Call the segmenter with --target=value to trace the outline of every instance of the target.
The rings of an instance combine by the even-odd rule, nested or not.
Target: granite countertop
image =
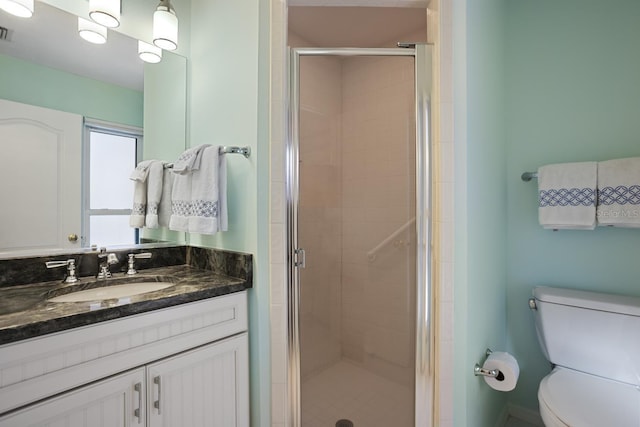
[[[0,345],[118,318],[241,291],[251,287],[251,278],[236,278],[208,270],[185,265],[174,265],[140,270],[136,276],[127,276],[122,273],[114,274],[113,278],[99,281],[92,277],[84,277],[70,286],[54,281],[5,287],[0,289]],[[137,282],[162,281],[169,281],[175,284],[165,289],[119,299],[112,299],[94,302],[72,302],[56,303],[47,301],[47,298],[67,292],[93,287],[104,284],[115,285],[133,281]]]

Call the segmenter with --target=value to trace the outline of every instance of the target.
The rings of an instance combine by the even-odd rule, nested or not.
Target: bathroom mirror
[[[101,45],[89,44],[78,36],[78,17],[45,3],[36,1],[34,15],[31,19],[16,18],[0,10],[0,69],[7,73],[0,81],[0,99],[74,113],[86,117],[125,126],[144,128],[143,157],[172,161],[184,150],[186,143],[186,57],[164,51],[160,64],[145,64],[137,56],[137,40],[112,30],[108,30],[108,43]],[[69,90],[62,96],[56,92],[55,82],[60,82],[60,78],[90,78],[94,85],[103,85],[102,90],[86,93],[79,90]],[[140,233],[147,240],[184,244],[186,240],[184,233],[164,232],[145,233]],[[12,197],[21,194],[19,183],[2,180],[0,187],[4,203],[20,203]],[[119,108],[111,114],[102,115],[106,109],[101,105],[113,102],[113,97],[122,92],[132,99],[122,104],[127,108]],[[9,258],[23,254],[14,253],[9,249],[0,247],[0,258]],[[47,255],[52,250],[30,251],[29,255]],[[77,251],[83,249],[79,244],[68,251]],[[14,71],[13,78],[7,78],[10,69]],[[79,213],[83,206],[72,206]],[[20,229],[21,234],[35,231]],[[25,70],[16,74],[15,70]]]

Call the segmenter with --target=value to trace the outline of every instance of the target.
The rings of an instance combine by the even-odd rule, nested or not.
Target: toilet
[[[538,339],[544,354],[553,366],[552,372],[542,379],[538,391],[538,397],[541,417],[546,427],[640,427],[640,298],[551,287],[535,287],[529,304],[534,314]]]

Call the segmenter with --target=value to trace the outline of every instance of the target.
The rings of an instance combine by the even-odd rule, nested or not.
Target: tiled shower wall
[[[381,375],[409,386],[413,385],[414,367],[413,362],[415,326],[415,169],[414,64],[413,57],[355,57],[343,59],[342,72],[343,102],[342,154],[343,220],[341,245],[343,253],[342,288],[342,342],[343,356]],[[394,233],[399,233],[389,240]]]
[[[300,122],[300,179],[299,222],[299,242],[306,252],[306,267],[300,271],[301,277],[301,346],[304,356],[301,360],[301,374],[303,378],[336,362],[341,358],[340,294],[341,290],[340,272],[342,268],[340,241],[342,233],[342,195],[341,182],[342,164],[341,141],[342,112],[341,59],[326,57],[306,57],[301,61]]]

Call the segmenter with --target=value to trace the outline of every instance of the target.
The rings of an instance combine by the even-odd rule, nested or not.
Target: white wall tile
[[[271,403],[272,427],[280,426],[284,427],[286,419],[286,404],[285,400],[286,394],[286,388],[285,384],[279,383],[273,383],[271,390],[272,398]]]
[[[271,305],[272,304],[286,305],[285,297],[286,277],[286,267],[281,264],[272,264],[270,270]]]

